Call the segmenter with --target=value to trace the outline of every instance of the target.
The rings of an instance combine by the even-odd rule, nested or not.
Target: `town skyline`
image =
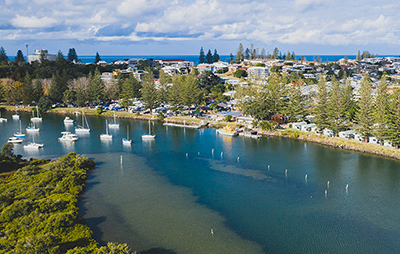
[[[24,0],[13,1],[5,0],[5,6],[1,9],[0,28],[1,44],[10,56],[21,50],[26,54],[25,43],[29,43],[29,53],[36,49],[47,49],[51,52],[63,51],[64,55],[69,48],[75,48],[79,55],[94,55],[97,51],[102,55],[196,55],[201,47],[215,49],[222,55],[228,55],[236,52],[239,43],[265,50],[270,53],[277,46],[282,52],[293,51],[298,55],[355,55],[358,50],[365,51],[380,55],[398,55],[400,40],[399,18],[396,14],[400,9],[398,1],[391,0],[379,5],[372,1],[352,2],[337,1],[328,3],[320,0],[289,0],[267,3],[258,0],[246,2],[220,0],[172,1],[166,2],[155,0],[125,0],[116,4],[108,1],[69,1],[61,2],[49,0],[36,0],[28,3]]]

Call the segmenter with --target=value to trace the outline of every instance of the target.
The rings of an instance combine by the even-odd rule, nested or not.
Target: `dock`
[[[198,129],[208,124],[208,123],[203,121],[203,120],[197,125],[187,125],[186,126],[185,121],[184,119],[183,124],[171,123],[169,123],[167,122],[162,125],[166,126],[170,126],[186,128]]]

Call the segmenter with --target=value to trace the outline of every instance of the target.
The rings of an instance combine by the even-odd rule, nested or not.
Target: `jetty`
[[[202,127],[207,125],[208,123],[209,122],[205,122],[202,120],[199,124],[195,125],[189,125],[189,124],[187,125],[185,120],[184,119],[183,124],[175,123],[169,123],[167,118],[166,121],[163,125],[165,126],[169,126],[180,127],[187,128],[198,129]]]

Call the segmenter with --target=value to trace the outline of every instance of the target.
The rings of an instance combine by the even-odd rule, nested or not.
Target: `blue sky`
[[[282,0],[278,1],[262,0],[247,1],[239,0],[123,0],[117,1],[99,0],[0,0],[0,46],[4,47],[9,56],[14,56],[19,48],[26,54],[25,43],[29,43],[30,54],[35,49],[48,49],[51,54],[60,50],[66,55],[69,48],[75,48],[78,55],[93,55],[98,51],[100,55],[185,55],[198,54],[201,46],[206,50],[217,49],[219,54],[225,55],[231,53],[235,54],[240,42],[246,47],[264,48],[269,53],[276,47],[283,52],[293,51],[298,55],[355,55],[358,50],[367,50],[373,53],[383,55],[400,55],[400,2],[396,0],[377,1],[367,0],[337,0],[333,1],[319,0]]]

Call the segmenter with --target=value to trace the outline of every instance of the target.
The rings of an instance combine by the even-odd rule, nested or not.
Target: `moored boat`
[[[59,141],[76,141],[78,140],[78,136],[77,135],[70,132],[65,131],[60,133],[63,135],[59,138],[58,137]]]
[[[10,137],[7,142],[10,143],[22,143],[23,139],[16,137]]]
[[[228,125],[225,126],[225,127],[218,129],[217,128],[217,133],[221,135],[230,136],[234,136],[238,135],[237,131],[233,129],[233,128]]]
[[[69,124],[74,122],[74,120],[67,116],[66,116],[64,120],[65,125],[66,124]]]

